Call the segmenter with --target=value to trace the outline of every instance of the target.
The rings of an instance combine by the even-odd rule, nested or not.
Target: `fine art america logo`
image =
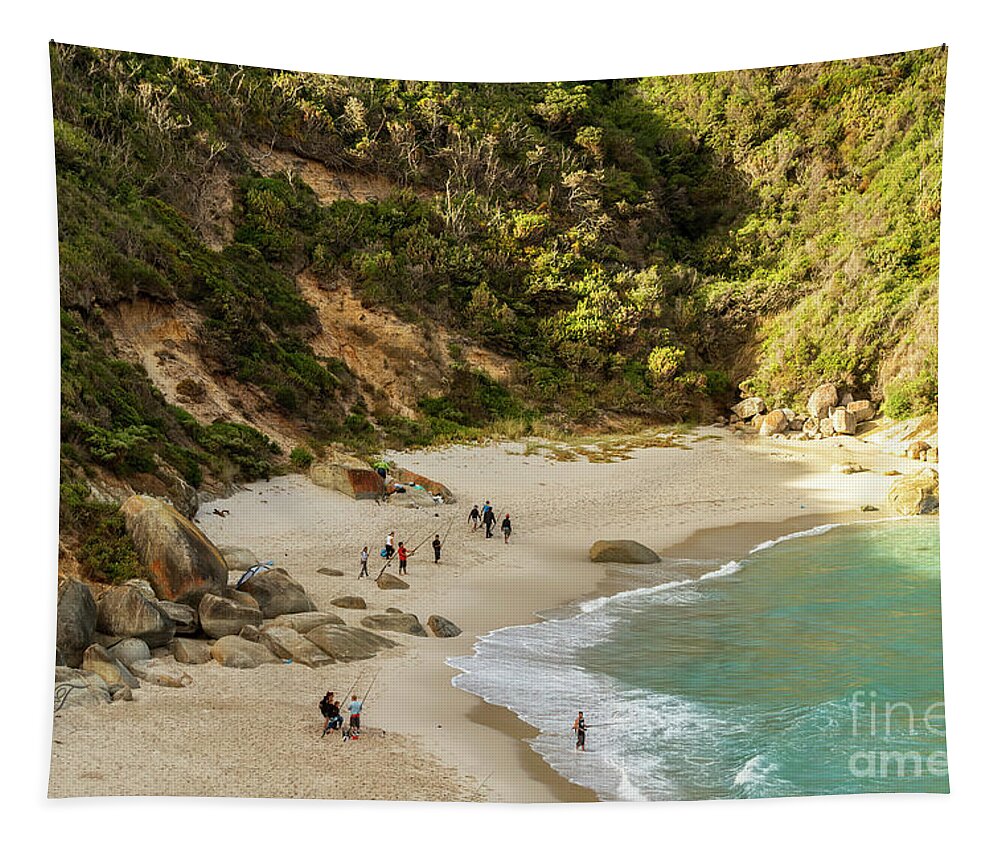
[[[876,691],[858,691],[853,692],[849,705],[852,717],[852,735],[857,739],[868,739],[869,747],[855,751],[850,755],[848,767],[853,777],[873,779],[906,779],[924,777],[948,777],[947,753],[944,749],[945,729],[944,702],[940,701],[921,707],[915,707],[908,702],[880,700]],[[909,736],[926,746],[920,750],[897,745]],[[927,740],[941,749],[926,750]]]

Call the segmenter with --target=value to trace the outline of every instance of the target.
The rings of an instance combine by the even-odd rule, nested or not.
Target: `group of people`
[[[348,726],[344,728],[344,722],[340,702],[335,700],[332,692],[327,692],[319,705],[322,715],[326,719],[322,736],[323,738],[331,731],[341,731],[343,741],[356,740],[360,733],[360,719],[363,703],[356,694],[352,696],[351,702],[347,706],[349,717]]]
[[[398,574],[403,575],[407,574],[408,561],[413,552],[407,549],[404,542],[400,540],[397,546],[395,539],[395,532],[390,532],[379,555],[388,562],[398,556]],[[370,576],[368,568],[370,553],[368,546],[364,546],[360,554],[360,571],[357,579]],[[434,564],[440,563],[443,543],[439,534],[435,534],[434,538],[431,542],[434,554]]]
[[[473,533],[478,531],[481,527],[485,529],[485,538],[493,538],[493,530],[497,522],[497,514],[490,501],[486,500],[481,511],[478,504],[474,504],[467,519],[467,524],[471,525]],[[499,524],[505,544],[509,544],[510,537],[512,532],[512,525],[509,512]]]

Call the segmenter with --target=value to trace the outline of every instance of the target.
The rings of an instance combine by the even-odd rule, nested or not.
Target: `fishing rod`
[[[378,670],[377,670],[361,702],[362,709],[368,697],[378,677]]]

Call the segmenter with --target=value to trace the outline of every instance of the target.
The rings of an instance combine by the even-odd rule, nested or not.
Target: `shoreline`
[[[922,467],[855,438],[833,443],[749,440],[707,426],[679,438],[677,446],[633,450],[631,459],[605,464],[551,459],[516,442],[386,454],[415,471],[448,484],[459,504],[417,509],[358,502],[293,475],[254,484],[226,500],[206,504],[197,520],[215,543],[248,546],[261,558],[287,568],[323,610],[337,595],[360,594],[368,600],[368,610],[333,609],[349,624],[388,607],[449,618],[464,631],[453,639],[387,634],[401,645],[363,662],[319,668],[269,665],[250,671],[234,671],[211,664],[188,668],[196,683],[185,690],[141,688],[134,703],[86,713],[94,735],[130,732],[117,757],[193,747],[169,724],[154,732],[127,722],[149,710],[182,727],[192,719],[217,710],[221,697],[258,708],[253,734],[266,744],[263,751],[246,747],[233,730],[215,730],[208,747],[232,748],[234,764],[263,779],[252,793],[222,770],[207,768],[205,780],[191,783],[172,776],[169,759],[150,769],[144,787],[162,794],[412,798],[546,803],[597,800],[597,794],[562,777],[529,746],[537,731],[510,711],[451,685],[458,672],[446,660],[471,654],[479,637],[499,628],[539,621],[539,614],[636,585],[635,576],[621,565],[589,563],[586,550],[598,538],[635,538],[667,558],[735,559],[764,541],[826,523],[870,519],[859,511],[861,503],[881,503],[892,480],[879,473]],[[366,726],[387,730],[392,752],[419,776],[434,775],[436,782],[405,780],[408,774],[353,745],[349,761],[317,749],[312,734],[317,696],[329,689],[341,692],[361,673],[377,680],[364,715]],[[362,543],[374,544],[395,528],[398,540],[418,540],[455,520],[439,567],[423,551],[411,561],[408,591],[384,591],[356,579],[356,554]],[[72,743],[53,750],[52,795],[151,794],[109,789],[101,758]],[[471,504],[486,498],[515,521],[511,546],[471,534],[463,522]],[[314,762],[323,775],[307,781],[272,763],[279,739],[282,760]],[[851,475],[829,472],[832,461],[859,460],[873,472]],[[351,781],[355,770],[374,771],[375,779],[361,789]],[[281,714],[293,713],[298,729],[286,730]],[[340,578],[317,573],[331,565],[344,570]],[[231,513],[223,519],[211,511],[223,504]]]

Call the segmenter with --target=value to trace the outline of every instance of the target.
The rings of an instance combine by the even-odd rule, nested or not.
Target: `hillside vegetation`
[[[775,404],[799,401],[821,379],[870,395],[898,416],[936,407],[937,279],[946,52],[943,48],[815,65],[663,78],[504,85],[374,80],[250,68],[52,44],[51,48],[63,319],[63,479],[81,513],[91,509],[81,482],[157,479],[167,487],[213,488],[303,463],[333,440],[363,451],[474,436],[489,428],[602,427],[628,417],[660,422],[712,417],[747,391]],[[337,357],[318,355],[313,343],[324,327],[296,281],[306,274],[332,293],[347,288],[372,310],[389,310],[427,335],[455,339],[439,390],[418,399],[416,416],[402,416],[381,387]],[[256,401],[239,416],[204,421],[156,387],[142,364],[123,355],[107,321],[108,312],[137,301],[194,316],[191,346],[212,380],[248,389]],[[511,366],[502,379],[469,363],[467,345],[490,352]],[[257,416],[266,409],[301,445],[291,457]],[[335,188],[323,198],[288,158],[319,170]]]

